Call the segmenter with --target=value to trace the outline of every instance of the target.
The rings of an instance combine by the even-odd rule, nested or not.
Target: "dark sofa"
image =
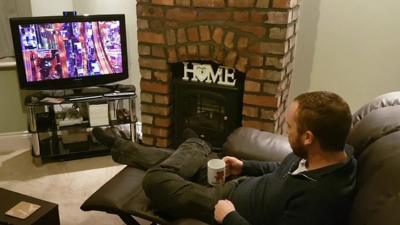
[[[378,97],[362,107],[353,114],[353,127],[347,142],[354,147],[354,153],[358,161],[357,195],[355,197],[351,214],[350,225],[400,225],[400,92],[392,92]],[[205,223],[191,219],[184,219],[172,221],[158,215],[143,192],[141,182],[145,172],[138,168],[127,166],[86,200],[81,207],[82,210],[98,210],[119,215],[127,224],[138,224],[133,216],[140,217],[161,224],[177,224],[200,225]],[[223,154],[235,156],[244,159],[253,159],[271,161],[281,161],[291,150],[286,137],[250,128],[241,127],[235,130],[228,138],[223,148]]]

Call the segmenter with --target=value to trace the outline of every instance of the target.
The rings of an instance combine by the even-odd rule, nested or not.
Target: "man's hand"
[[[227,156],[223,158],[223,159],[226,164],[226,177],[233,175],[237,176],[242,174],[242,172],[243,162],[235,157]]]
[[[215,220],[219,223],[222,224],[222,223],[224,219],[230,212],[235,211],[235,208],[232,202],[228,200],[219,200],[215,206],[214,215]]]

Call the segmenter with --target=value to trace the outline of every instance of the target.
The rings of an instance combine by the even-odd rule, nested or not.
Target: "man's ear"
[[[311,131],[306,131],[303,135],[304,139],[303,140],[303,144],[307,146],[307,145],[311,145],[313,142],[315,137]]]

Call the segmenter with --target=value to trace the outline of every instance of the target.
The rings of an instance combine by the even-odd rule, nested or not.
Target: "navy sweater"
[[[242,174],[248,176],[252,176],[240,183],[231,195],[230,199],[235,206],[236,211],[229,213],[223,220],[223,225],[240,225],[244,224],[263,225],[342,225],[347,224],[350,209],[355,189],[356,173],[356,161],[352,156],[345,162],[310,171],[303,172],[296,175],[291,174],[298,166],[300,159],[292,153],[287,156],[281,164],[277,163],[252,161],[244,161]]]

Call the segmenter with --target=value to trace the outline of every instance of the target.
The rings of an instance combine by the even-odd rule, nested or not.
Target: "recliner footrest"
[[[171,221],[160,216],[156,213],[155,209],[151,207],[151,203],[145,194],[142,187],[142,181],[145,174],[144,170],[129,166],[128,166],[123,169],[93,194],[82,204],[81,209],[85,211],[96,210],[118,215],[122,218],[121,216],[128,216],[132,215],[147,220],[161,224],[169,225],[171,224],[178,225],[207,225],[200,221],[192,219],[182,219]]]

